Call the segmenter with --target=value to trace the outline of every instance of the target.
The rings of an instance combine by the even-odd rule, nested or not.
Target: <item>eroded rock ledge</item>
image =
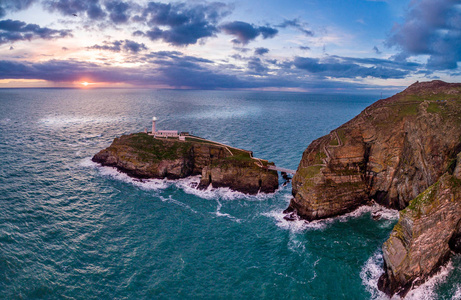
[[[249,194],[255,194],[259,192],[272,193],[278,188],[278,175],[276,171],[267,170],[266,166],[274,164],[265,160],[252,158],[251,152],[231,147],[194,137],[187,137],[185,142],[177,139],[158,139],[144,133],[136,133],[116,138],[110,146],[95,155],[92,160],[106,166],[112,166],[132,177],[139,178],[177,179],[195,175],[202,175],[199,188],[206,189],[210,184],[214,187],[228,187],[233,190]]]

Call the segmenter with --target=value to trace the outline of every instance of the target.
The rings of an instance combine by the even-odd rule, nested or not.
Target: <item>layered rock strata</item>
[[[459,253],[461,249],[461,137],[461,84],[452,84],[439,81],[414,84],[395,96],[376,102],[350,121],[310,144],[304,153],[296,174],[293,179],[293,197],[287,211],[296,211],[299,216],[309,220],[324,218],[346,213],[371,200],[388,207],[401,210],[399,221],[383,246],[384,272],[379,281],[379,288],[389,295],[397,294],[404,296],[413,287],[425,281],[445,263],[453,251]]]
[[[415,83],[404,91],[390,98],[378,101],[367,108],[355,118],[328,134],[312,142],[305,151],[293,180],[293,197],[287,210],[296,211],[298,215],[308,220],[330,217],[348,212],[372,199],[389,208],[404,209],[409,202],[437,181],[446,170],[454,156],[458,153],[461,147],[461,84],[451,84],[439,81],[423,83]]]
[[[449,258],[451,251],[461,253],[461,155],[458,155],[456,172],[446,172],[439,180],[410,202],[408,207],[399,212],[399,221],[395,226],[389,238],[383,245],[383,253],[385,273],[380,278],[378,288],[389,295],[398,294],[403,297],[413,286],[417,286],[438,270]]]
[[[253,159],[251,152],[226,146],[194,137],[188,137],[185,142],[174,139],[157,139],[144,133],[137,133],[116,138],[110,146],[95,155],[92,160],[106,166],[111,166],[135,178],[161,178],[176,179],[196,175],[202,175],[199,187],[203,189],[209,186],[216,187],[228,187],[236,191],[251,194],[255,194],[259,192],[272,193],[278,188],[278,175],[276,171],[268,170],[266,166],[274,164],[264,160]]]

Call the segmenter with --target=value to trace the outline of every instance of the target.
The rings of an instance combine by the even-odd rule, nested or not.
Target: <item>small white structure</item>
[[[153,135],[156,131],[156,123],[157,119],[154,115],[152,122],[152,133]]]
[[[179,135],[177,130],[162,130],[156,131],[156,124],[157,118],[154,116],[152,120],[152,131],[151,135],[152,135],[155,137],[178,137],[181,135]]]

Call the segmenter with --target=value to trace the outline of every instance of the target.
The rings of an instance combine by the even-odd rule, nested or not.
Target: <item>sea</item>
[[[351,119],[369,105],[378,100],[380,96],[250,91],[204,91],[113,89],[0,89],[0,299],[388,299],[376,287],[383,265],[381,246],[398,220],[398,212],[377,206],[366,206],[344,216],[311,222],[284,220],[282,212],[291,199],[291,184],[280,187],[275,194],[245,195],[225,188],[201,190],[193,188],[199,177],[176,180],[137,180],[108,167],[103,167],[91,161],[92,156],[120,135],[143,131],[151,126],[152,117],[157,116],[157,129],[175,129],[255,152],[253,156],[272,161],[280,167],[296,170],[303,152],[310,142]],[[455,256],[436,276],[410,293],[407,299],[461,299],[461,256]],[[380,220],[373,220],[371,213],[382,209]]]

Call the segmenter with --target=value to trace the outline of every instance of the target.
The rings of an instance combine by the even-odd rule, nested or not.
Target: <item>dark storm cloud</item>
[[[313,36],[314,34],[314,32],[306,28],[309,26],[305,23],[301,22],[297,19],[292,19],[294,20],[286,20],[280,24],[275,27],[284,28],[291,27],[296,29],[303,33],[304,35],[309,36]]]
[[[94,20],[104,18],[106,14],[103,9],[99,0],[43,0],[43,6],[47,9],[52,12],[57,11],[64,15],[71,16],[74,14],[86,13],[89,18]]]
[[[345,58],[332,56],[321,60],[317,58],[301,57],[297,57],[293,60],[293,64],[297,69],[304,70],[314,75],[337,78],[360,78],[371,77],[384,79],[395,78],[403,78],[411,73],[409,69],[405,69],[406,65],[400,68],[396,65],[392,65],[392,61],[386,65],[387,62],[383,60],[373,59],[365,59]],[[373,66],[365,66],[362,64],[371,65]]]
[[[145,19],[150,29],[144,32],[140,31],[135,32],[134,34],[146,36],[152,40],[162,40],[174,46],[184,46],[197,43],[199,39],[215,36],[218,31],[217,24],[221,18],[229,14],[230,8],[225,4],[216,2],[204,4],[171,3],[149,2],[147,6],[143,9],[142,16],[137,19]]]
[[[263,55],[269,52],[269,49],[268,48],[260,47],[258,49],[257,47],[254,51],[254,54],[257,55]]]
[[[70,30],[58,30],[52,29],[45,27],[41,27],[35,24],[28,24],[22,21],[7,19],[9,20],[0,20],[0,44],[9,43],[24,40],[30,40],[39,38],[44,39],[53,39],[67,37],[72,35]]]
[[[232,22],[226,23],[221,26],[221,30],[227,34],[232,35],[237,38],[232,41],[237,44],[247,44],[261,35],[265,39],[274,37],[278,33],[277,29],[267,26],[256,26],[245,22],[239,21],[234,21]]]
[[[148,48],[142,43],[138,43],[134,41],[130,40],[117,40],[119,41],[109,42],[105,41],[104,40],[103,45],[94,45],[86,48],[91,49],[104,50],[108,51],[119,52],[123,50],[124,51],[128,52],[137,53],[143,50],[147,50]]]
[[[461,39],[461,13],[459,0],[419,0],[417,1],[412,1],[408,10],[404,23],[395,25],[386,43],[390,46],[396,46],[401,52],[394,57],[400,60],[404,60],[409,57],[415,55],[429,55],[427,66],[430,70],[457,69],[457,62],[461,61],[461,45],[459,42]]]
[[[8,12],[14,12],[26,9],[33,3],[37,1],[35,0],[1,0],[0,3],[0,18],[4,17]]]

